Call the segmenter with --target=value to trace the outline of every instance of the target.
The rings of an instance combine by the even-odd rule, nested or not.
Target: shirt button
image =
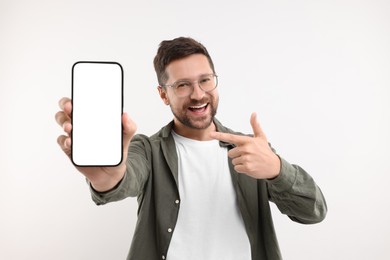
[[[179,204],[180,201],[179,200],[175,200],[175,204]]]
[[[162,259],[164,260],[165,258],[164,254],[163,256],[162,254]]]
[[[172,232],[172,228],[168,228],[168,232],[171,233]]]

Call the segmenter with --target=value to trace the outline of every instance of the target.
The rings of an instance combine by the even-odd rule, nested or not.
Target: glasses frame
[[[209,74],[205,74],[203,75],[198,79],[193,81],[187,80],[179,80],[174,82],[174,83],[167,85],[162,85],[162,87],[168,87],[172,88],[175,95],[179,97],[185,97],[189,96],[193,93],[194,89],[194,82],[195,84],[196,82],[200,89],[206,93],[210,92],[216,89],[218,85],[218,75],[217,75],[213,73]],[[182,96],[177,94],[176,91],[176,85],[179,83],[184,81],[185,82],[190,82],[191,84],[192,90],[188,95],[184,95]],[[213,76],[215,79],[215,86],[213,89],[209,90],[204,90],[201,86],[201,85],[200,81],[202,77],[206,77],[204,76]]]

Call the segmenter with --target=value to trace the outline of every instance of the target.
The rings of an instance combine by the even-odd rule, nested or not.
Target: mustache
[[[187,107],[192,106],[196,106],[207,103],[210,103],[210,100],[206,98],[204,98],[200,100],[196,100],[192,99],[187,103],[184,105]]]

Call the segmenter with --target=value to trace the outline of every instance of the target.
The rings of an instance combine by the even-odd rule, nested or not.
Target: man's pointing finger
[[[212,132],[210,135],[211,138],[224,142],[231,144],[239,145],[243,143],[245,140],[245,136],[241,136],[227,133],[216,132]]]

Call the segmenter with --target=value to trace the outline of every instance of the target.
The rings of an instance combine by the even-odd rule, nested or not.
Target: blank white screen
[[[122,70],[119,64],[115,63],[95,63],[81,62],[75,64],[73,70],[73,86],[72,90],[73,108],[72,151],[72,159],[75,164],[80,166],[95,165],[116,165],[120,163],[122,158],[122,127],[121,123],[122,107]]]

